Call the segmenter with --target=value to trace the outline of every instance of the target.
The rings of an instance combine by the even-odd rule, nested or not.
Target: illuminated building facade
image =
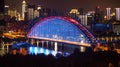
[[[79,14],[79,10],[77,9],[70,9],[72,10],[68,13],[73,14],[74,14],[78,15]]]
[[[116,12],[116,20],[120,20],[120,8],[115,8]]]
[[[5,7],[4,11],[5,9],[4,14],[4,19],[5,21],[9,21],[11,17],[8,15],[9,7],[9,5],[5,5]]]
[[[87,19],[87,15],[79,15],[80,21],[81,19],[81,24],[85,25],[86,27],[87,25],[87,21],[88,23]]]
[[[17,17],[17,11],[15,10],[8,10],[8,15],[12,18],[13,17]]]
[[[106,19],[109,20],[110,20],[111,16],[110,18],[110,12],[111,8],[106,8],[106,16],[107,14]]]
[[[25,20],[32,20],[39,17],[41,8],[39,5],[28,5],[25,13]]]
[[[78,21],[79,22],[81,22],[81,20],[79,16],[80,15],[81,15],[83,14],[79,12],[80,10],[81,9],[77,9],[73,8],[75,9],[71,9],[69,13],[69,17],[70,17]],[[82,13],[82,10],[81,11]]]
[[[36,10],[34,12],[34,18],[38,18],[39,16],[39,12],[40,11]]]
[[[22,5],[22,17],[24,20],[25,16],[26,8],[26,4],[25,0],[23,0]]]
[[[9,5],[5,5],[5,15],[8,15]]]
[[[28,5],[27,11],[28,13],[28,20],[33,20],[34,18],[34,13],[35,5]]]

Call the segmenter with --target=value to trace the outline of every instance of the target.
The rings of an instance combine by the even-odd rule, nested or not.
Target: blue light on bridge
[[[37,55],[38,54],[42,54],[42,53],[46,55],[53,54],[51,55],[56,56],[57,52],[58,53],[62,55],[62,52],[51,50],[43,48],[37,47],[29,47],[28,52],[30,53],[28,54],[33,54]]]

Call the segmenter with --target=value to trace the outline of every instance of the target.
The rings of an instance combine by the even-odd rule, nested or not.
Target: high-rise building
[[[7,15],[8,15],[9,5],[5,5],[4,14]]]
[[[96,23],[102,23],[103,21],[103,11],[100,10],[100,6],[98,6],[95,8],[94,21]]]
[[[86,13],[87,17],[87,25],[92,25],[93,22],[94,24],[94,17],[95,11],[88,11],[88,13]]]
[[[40,11],[36,10],[34,12],[34,18],[40,17],[39,16],[39,12]]]
[[[40,5],[27,5],[26,11],[25,14],[25,20],[32,20],[36,18],[39,18],[41,14],[40,15],[41,10],[42,10]]]
[[[111,16],[110,18],[110,12],[111,8],[106,8],[106,19],[109,20],[110,20]]]
[[[8,10],[8,15],[12,18],[13,17],[17,17],[17,10]]]
[[[120,20],[120,8],[115,8],[116,12],[116,20]]]
[[[77,14],[75,15],[79,14],[79,10],[77,9],[71,9],[69,13],[72,14]]]
[[[34,19],[34,15],[35,5],[28,5],[27,8],[28,16],[28,20],[33,20]]]
[[[26,2],[27,1],[23,0],[22,5],[22,18],[24,19],[25,18],[26,6]]]
[[[81,19],[79,17],[80,13],[78,9],[71,9],[68,16],[78,21],[79,22],[81,22]]]
[[[9,6],[10,5],[5,5],[4,14],[4,19],[5,21],[9,21],[11,17],[10,16],[9,14],[8,16]]]
[[[87,15],[81,15],[77,16],[81,19],[81,24],[84,24],[82,25],[87,26],[87,21],[88,23],[87,19]]]
[[[95,23],[100,23],[100,7],[98,5],[95,9],[94,20]]]
[[[43,9],[39,10],[40,14],[39,13],[39,17],[43,17],[54,16],[59,16],[57,15],[61,16],[62,14],[63,13],[58,13],[56,10],[48,8],[41,8]]]

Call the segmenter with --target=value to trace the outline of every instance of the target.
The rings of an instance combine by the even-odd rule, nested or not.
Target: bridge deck
[[[66,40],[56,39],[46,38],[42,37],[38,37],[32,36],[34,37],[30,37],[28,38],[39,39],[50,41],[60,42],[65,43],[76,45],[88,47],[92,46],[91,45],[86,43],[74,42]]]

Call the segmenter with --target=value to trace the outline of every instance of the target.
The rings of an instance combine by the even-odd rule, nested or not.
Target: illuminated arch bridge
[[[51,17],[45,18],[41,20],[40,20],[37,22],[36,23],[31,29],[28,33],[27,36],[28,38],[35,39],[40,39],[49,41],[60,42],[71,44],[75,45],[90,46],[90,44],[96,41],[96,39],[94,37],[83,25],[71,18],[65,17],[60,17],[60,16],[58,17],[54,16],[56,17]]]

